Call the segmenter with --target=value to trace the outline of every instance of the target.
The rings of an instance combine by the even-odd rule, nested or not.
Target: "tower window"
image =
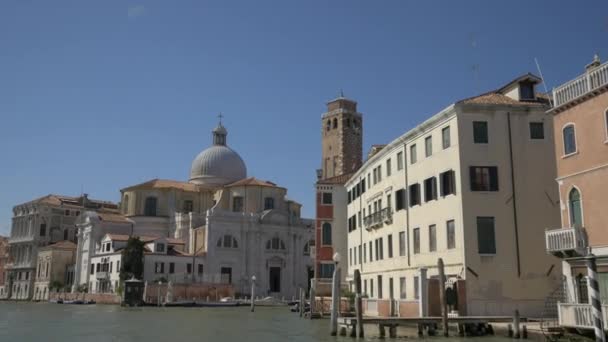
[[[266,197],[264,201],[264,210],[267,210],[274,209],[274,198],[270,197]]]
[[[233,211],[236,212],[242,212],[243,210],[243,197],[237,196],[236,195],[233,199]]]
[[[327,125],[326,129],[328,132],[331,128],[331,121],[329,120],[327,120]]]
[[[336,129],[338,126],[338,122],[336,118],[334,118],[333,121],[333,129]]]
[[[192,212],[193,210],[193,201],[191,200],[185,200],[183,203],[183,211],[187,213]]]
[[[350,118],[347,118],[346,123],[346,125],[349,129],[351,126],[351,122]]]
[[[144,215],[147,216],[156,216],[157,214],[157,199],[154,197],[147,197],[145,201],[145,206]]]

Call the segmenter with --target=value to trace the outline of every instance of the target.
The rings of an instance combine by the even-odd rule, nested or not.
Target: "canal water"
[[[318,341],[355,341],[348,337],[331,337],[328,333],[328,319],[312,320],[302,319],[284,307],[280,308],[257,307],[253,314],[246,307],[228,308],[125,308],[107,305],[66,305],[43,303],[28,303],[0,302],[0,341],[150,341],[211,341],[234,342],[291,341],[299,342]],[[477,342],[503,342],[512,340],[497,337],[487,338],[474,338]],[[373,334],[378,330],[370,326],[367,341],[379,340]],[[462,341],[471,339],[450,338],[449,341]],[[432,340],[448,341],[437,337]],[[406,336],[399,339],[405,340]]]

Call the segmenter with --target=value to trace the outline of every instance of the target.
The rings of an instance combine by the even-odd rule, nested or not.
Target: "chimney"
[[[587,65],[586,66],[585,68],[587,73],[591,72],[600,66],[601,62],[598,54],[595,54],[592,62]]]

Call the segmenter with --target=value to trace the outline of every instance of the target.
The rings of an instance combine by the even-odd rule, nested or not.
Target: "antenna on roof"
[[[553,106],[553,104],[551,96],[549,94],[547,87],[546,82],[544,78],[541,70],[540,65],[536,57],[534,58],[536,65],[537,69],[539,73],[545,92],[549,98],[550,105]]]

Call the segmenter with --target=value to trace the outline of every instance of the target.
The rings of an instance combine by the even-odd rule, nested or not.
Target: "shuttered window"
[[[495,226],[495,222],[494,217],[477,217],[478,249],[479,254],[496,254]]]
[[[470,177],[471,191],[498,191],[498,172],[497,167],[493,166],[470,166]]]

